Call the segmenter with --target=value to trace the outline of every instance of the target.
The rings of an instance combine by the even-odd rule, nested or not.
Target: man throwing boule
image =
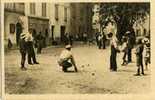
[[[76,65],[74,58],[71,51],[71,45],[66,45],[64,50],[61,52],[60,57],[58,61],[58,63],[61,67],[62,65],[62,71],[67,72],[69,71],[67,69],[73,65],[76,73],[78,71]]]

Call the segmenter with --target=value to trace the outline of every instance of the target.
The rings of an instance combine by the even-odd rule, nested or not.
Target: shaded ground
[[[136,66],[135,62],[131,63],[127,66],[121,66],[122,60],[121,61],[122,54],[118,54],[118,72],[110,72],[109,69],[109,57],[110,49],[108,48],[105,50],[99,50],[94,46],[80,45],[76,45],[72,50],[75,56],[77,64],[79,71],[78,73],[71,72],[69,73],[63,73],[61,70],[61,66],[60,68],[57,64],[57,60],[61,51],[64,48],[56,47],[49,47],[43,50],[43,52],[41,55],[37,55],[38,60],[40,63],[40,65],[27,65],[28,69],[27,71],[21,71],[19,67],[20,67],[20,56],[19,51],[15,50],[12,51],[7,53],[5,57],[5,85],[6,93],[13,94],[33,94],[66,93],[64,94],[73,93],[109,93],[107,94],[116,93],[148,93],[150,90],[150,71],[145,71],[146,75],[147,76],[134,76],[132,75],[136,73]],[[135,57],[133,55],[133,60],[135,61]],[[73,68],[70,68],[70,71],[73,71]]]

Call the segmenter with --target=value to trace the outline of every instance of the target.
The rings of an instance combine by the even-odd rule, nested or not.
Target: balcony
[[[25,8],[24,3],[5,3],[5,11],[17,13],[22,14],[24,14]]]

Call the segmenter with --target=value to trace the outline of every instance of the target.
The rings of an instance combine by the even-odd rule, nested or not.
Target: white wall
[[[19,15],[14,13],[9,13],[5,12],[4,21],[4,30],[5,34],[4,32],[5,36],[4,38],[6,41],[9,37],[10,33],[10,25],[11,23],[16,25],[18,17],[19,17]],[[12,34],[11,35],[12,39],[12,43],[14,43],[15,45],[16,41],[16,33]]]

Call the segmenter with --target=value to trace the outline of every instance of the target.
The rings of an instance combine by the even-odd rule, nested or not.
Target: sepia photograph
[[[150,2],[73,2],[12,2],[4,3],[4,63],[5,85],[5,94],[14,94],[18,95],[25,94],[147,94],[151,92],[151,66],[150,68],[151,60],[151,47],[150,8]]]

